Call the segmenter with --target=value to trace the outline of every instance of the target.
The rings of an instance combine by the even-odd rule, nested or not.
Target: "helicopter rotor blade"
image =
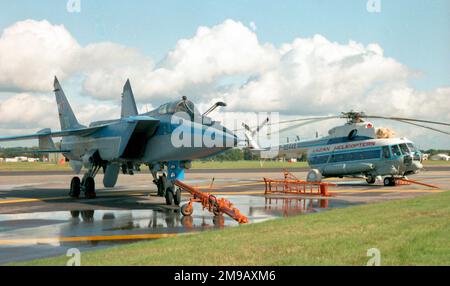
[[[445,134],[450,135],[450,132],[445,131],[437,129],[432,127],[419,124],[407,121],[401,120],[397,120],[399,119],[395,120],[403,123],[412,125],[428,129],[433,130],[433,131]],[[393,118],[392,120],[394,120]]]
[[[298,128],[299,127],[307,125],[318,122],[327,120],[332,118],[323,118],[321,119],[315,119],[307,121],[303,121],[299,123],[289,126],[286,127],[270,133],[268,131],[267,135],[271,135],[273,134],[280,133]]]
[[[403,122],[408,121],[418,122],[425,123],[441,125],[450,126],[450,123],[433,121],[428,120],[424,120],[411,118],[391,117],[366,115],[363,115],[360,117],[365,118],[376,118],[383,119],[394,120]]]
[[[283,124],[297,122],[313,120],[324,120],[340,118],[340,116],[327,116],[323,117],[323,116],[321,117],[316,117],[304,118],[288,120],[280,121],[275,123],[271,123],[272,125],[277,124]]]

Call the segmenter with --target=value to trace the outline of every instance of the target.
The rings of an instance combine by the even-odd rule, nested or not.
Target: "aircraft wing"
[[[69,129],[61,131],[51,132],[51,130],[47,128],[40,131],[36,133],[23,135],[11,136],[0,136],[0,142],[5,141],[13,141],[22,140],[37,139],[48,136],[50,137],[54,137],[75,136],[73,135],[80,136],[86,136],[95,132],[110,124],[97,125],[99,126],[81,128],[73,129]]]

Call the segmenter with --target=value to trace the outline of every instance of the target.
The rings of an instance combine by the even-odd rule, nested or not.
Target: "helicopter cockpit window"
[[[407,146],[407,145],[403,143],[404,144],[400,144],[399,146],[403,154],[406,155],[410,153],[410,151]]]
[[[412,151],[415,152],[419,150],[411,143],[407,143],[408,148]]]
[[[402,155],[400,149],[398,145],[392,145],[391,148],[392,153],[394,156],[398,156],[397,157]]]

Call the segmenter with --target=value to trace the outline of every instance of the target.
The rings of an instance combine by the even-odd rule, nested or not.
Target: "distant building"
[[[39,161],[39,158],[30,158],[23,156],[16,156],[18,157],[10,158],[6,158],[5,157],[4,162],[8,163],[19,162],[35,162]]]
[[[48,161],[46,162],[58,164],[62,161],[60,160],[64,160],[66,158],[60,153],[49,153],[48,156]]]
[[[436,154],[429,157],[430,160],[437,161],[450,161],[450,156],[445,154],[441,154],[443,153],[439,154]]]

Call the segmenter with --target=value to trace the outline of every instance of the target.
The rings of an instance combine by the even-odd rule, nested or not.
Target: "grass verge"
[[[81,258],[82,265],[364,265],[368,262],[367,249],[378,248],[381,253],[381,265],[450,265],[450,191],[436,194],[427,195],[412,199],[386,202],[331,210],[326,212],[269,221],[261,223],[229,228],[218,231],[210,231],[178,237],[133,243],[100,250],[83,252]],[[18,265],[65,265],[68,257],[63,256],[26,262]]]

